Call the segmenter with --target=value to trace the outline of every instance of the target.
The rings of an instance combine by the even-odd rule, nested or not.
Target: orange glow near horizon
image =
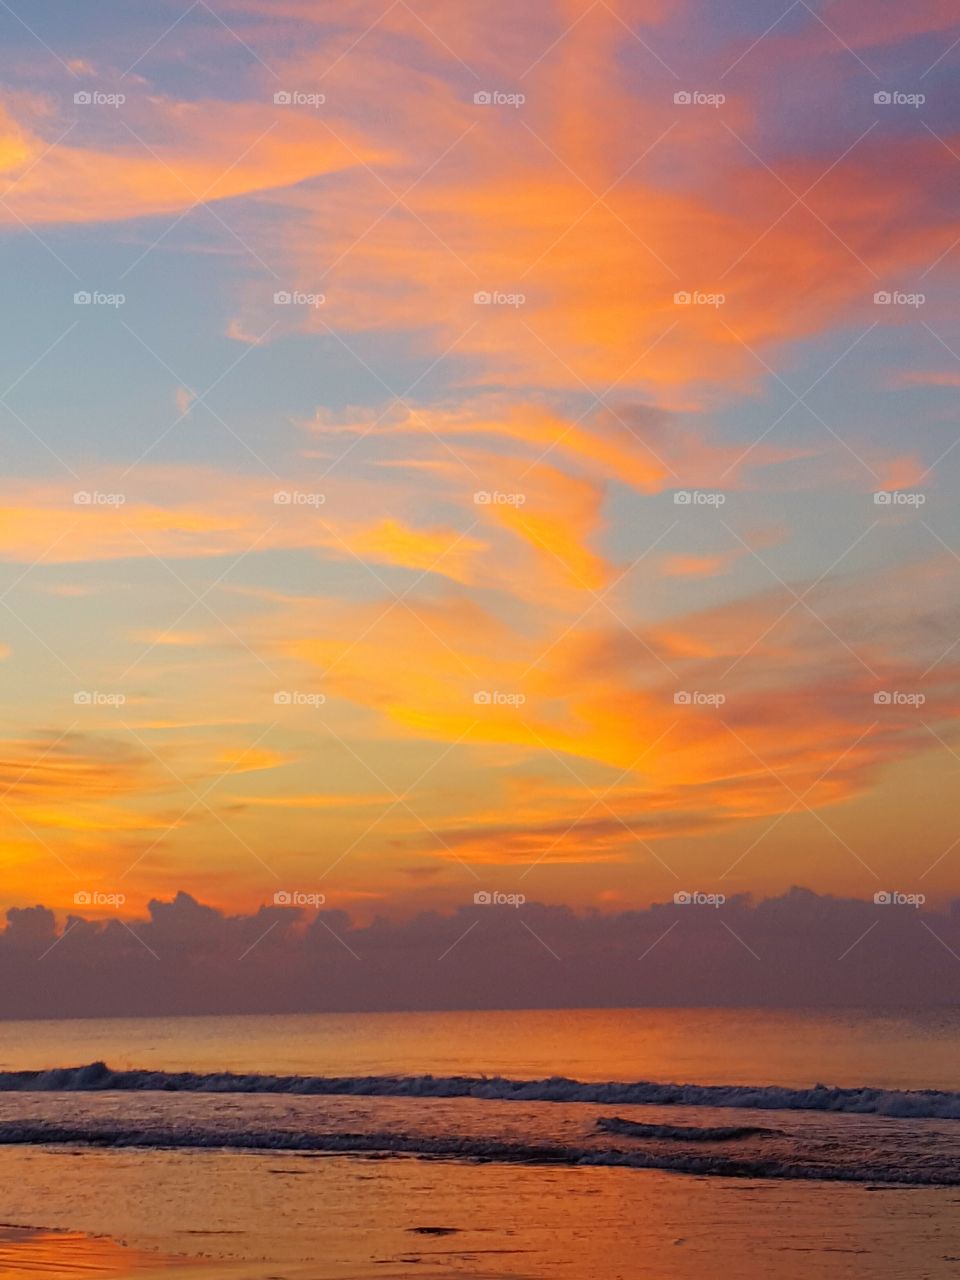
[[[927,111],[878,102],[866,62],[904,86],[953,19],[934,0],[912,7],[829,4],[837,34],[799,11],[752,56],[752,40],[708,14],[695,49],[682,36],[690,15],[651,0],[540,0],[529,8],[436,6],[422,22],[408,9],[231,0],[219,25],[192,11],[168,41],[149,15],[128,15],[100,50],[64,30],[63,54],[15,45],[0,120],[2,250],[30,288],[5,337],[6,453],[0,496],[0,669],[5,717],[0,766],[3,905],[73,911],[77,892],[123,893],[122,917],[182,890],[227,911],[248,910],[297,884],[360,919],[457,908],[489,867],[539,900],[606,912],[666,900],[688,879],[762,897],[796,884],[857,896],[928,867],[932,898],[959,892],[946,787],[960,706],[953,396],[957,383],[955,178],[960,131],[933,87],[948,68],[931,69]]]

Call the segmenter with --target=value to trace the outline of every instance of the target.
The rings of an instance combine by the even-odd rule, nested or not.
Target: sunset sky
[[[957,779],[960,762],[960,515],[958,511],[960,14],[948,0],[680,0],[484,0],[157,0],[152,5],[32,3],[0,7],[2,46],[0,613],[0,909],[41,903],[66,916],[80,891],[123,896],[122,916],[182,890],[226,911],[252,912],[279,892],[318,894],[356,920],[458,910],[483,889],[609,913],[669,900],[679,890],[774,896],[793,884],[870,901],[878,890],[920,891],[939,906],[960,893]]]

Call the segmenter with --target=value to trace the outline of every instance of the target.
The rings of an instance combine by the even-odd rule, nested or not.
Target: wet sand
[[[0,1225],[0,1276],[14,1280],[36,1280],[37,1276],[74,1277],[88,1277],[93,1280],[103,1277],[133,1277],[175,1268],[182,1278],[189,1274],[189,1260],[165,1256],[157,1252],[129,1248],[108,1237],[95,1237],[76,1231],[6,1225]]]
[[[951,1189],[885,1188],[805,1182],[705,1179],[637,1170],[519,1166],[396,1158],[382,1159],[209,1151],[24,1149],[0,1147],[0,1183],[4,1222],[36,1226],[42,1213],[44,1229],[20,1237],[7,1231],[0,1276],[140,1276],[176,1268],[178,1279],[235,1280],[351,1280],[468,1277],[478,1280],[619,1280],[716,1277],[722,1280],[898,1280],[914,1275],[940,1280],[960,1279],[960,1194]]]

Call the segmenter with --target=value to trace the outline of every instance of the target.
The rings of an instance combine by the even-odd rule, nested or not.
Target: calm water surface
[[[114,1068],[145,1067],[172,1070],[264,1072],[327,1075],[398,1074],[500,1074],[523,1079],[563,1075],[587,1081],[644,1079],[719,1084],[779,1084],[803,1088],[818,1082],[847,1086],[960,1089],[960,1011],[764,1010],[590,1010],[303,1015],[0,1022],[0,1070],[53,1068],[103,1060]]]

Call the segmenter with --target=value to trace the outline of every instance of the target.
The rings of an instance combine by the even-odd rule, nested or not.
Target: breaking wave
[[[596,1123],[598,1130],[639,1139],[647,1139],[696,1142],[719,1142],[775,1135],[781,1131],[759,1126],[717,1126],[701,1127],[638,1123],[619,1117],[599,1117]]]
[[[920,1185],[960,1185],[960,1170],[955,1161],[931,1162],[920,1168],[906,1169],[894,1163],[864,1163],[848,1165],[779,1158],[734,1158],[719,1154],[697,1154],[584,1147],[550,1143],[528,1143],[493,1139],[387,1133],[293,1133],[281,1130],[255,1129],[228,1133],[198,1128],[141,1129],[133,1126],[90,1127],[43,1123],[0,1123],[0,1144],[84,1145],[105,1148],[201,1149],[224,1151],[281,1151],[320,1155],[350,1155],[371,1158],[414,1158],[467,1160],[514,1164],[633,1168],[729,1178],[817,1180]]]
[[[290,1076],[252,1074],[114,1070],[99,1061],[90,1065],[38,1071],[0,1072],[0,1092],[144,1090],[182,1092],[432,1098],[471,1098],[504,1101],[578,1103],[609,1105],[697,1106],[748,1109],[853,1113],[905,1118],[960,1119],[960,1092],[932,1090],[889,1090],[871,1087],[837,1087],[820,1084],[804,1089],[773,1085],[747,1086],[629,1082],[587,1083],[561,1077],[527,1081],[496,1077],[442,1076]]]

